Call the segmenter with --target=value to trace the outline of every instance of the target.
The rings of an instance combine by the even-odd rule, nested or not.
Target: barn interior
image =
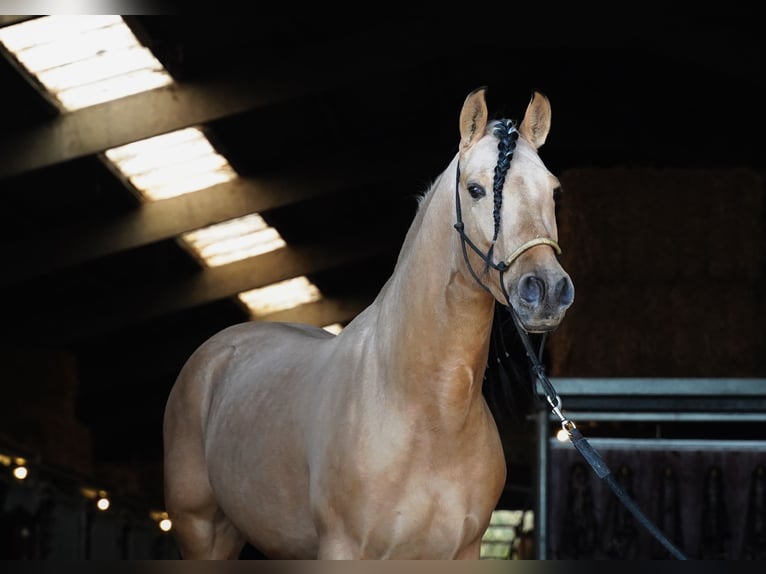
[[[539,155],[564,186],[559,216],[561,260],[575,284],[576,299],[561,327],[546,339],[545,366],[586,436],[624,441],[608,458],[617,465],[645,439],[669,439],[679,476],[694,486],[674,499],[690,556],[748,558],[766,555],[755,525],[766,507],[750,495],[764,482],[766,403],[764,141],[766,91],[760,21],[754,15],[696,8],[693,17],[646,13],[598,18],[574,9],[555,9],[555,20],[518,9],[469,17],[451,12],[422,14],[379,11],[347,21],[318,6],[250,17],[210,14],[124,14],[118,18],[167,75],[164,83],[114,99],[68,107],[14,50],[52,41],[48,28],[20,27],[47,19],[38,15],[0,15],[0,84],[5,111],[0,132],[0,239],[3,244],[0,368],[0,463],[3,513],[2,556],[9,558],[175,556],[171,535],[136,528],[136,541],[128,543],[123,522],[151,516],[152,528],[163,518],[162,420],[165,402],[182,364],[200,343],[229,324],[253,320],[293,321],[342,328],[370,303],[391,273],[420,196],[457,151],[459,109],[470,90],[487,85],[490,114],[520,120],[533,89],[545,93],[552,103],[552,130]],[[591,558],[606,550],[591,546],[562,547],[566,534],[544,537],[544,519],[566,516],[571,452],[547,445],[558,424],[543,410],[514,423],[499,420],[510,473],[499,509],[537,509],[536,557]],[[124,146],[191,128],[208,143],[229,177],[153,199],[116,160]],[[190,233],[254,214],[283,240],[277,249],[213,264],[204,262]],[[254,311],[242,294],[298,277],[313,285],[315,297],[289,307]],[[727,528],[693,532],[705,499],[704,476],[713,469],[730,481],[716,493],[729,501]],[[107,492],[119,518],[90,510],[101,490]],[[10,474],[21,459],[29,471],[24,482]],[[596,514],[606,512],[608,492],[600,491]],[[642,539],[633,551],[649,553],[650,540]],[[660,473],[664,461],[647,464]]]

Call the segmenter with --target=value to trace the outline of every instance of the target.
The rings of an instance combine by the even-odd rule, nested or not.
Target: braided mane
[[[493,133],[498,139],[498,160],[495,167],[493,184],[494,202],[493,214],[494,220],[494,231],[493,238],[488,253],[487,261],[491,261],[495,245],[499,232],[501,215],[502,199],[502,191],[504,186],[506,175],[509,169],[519,134],[512,120],[508,119],[502,119],[496,121],[493,127]]]

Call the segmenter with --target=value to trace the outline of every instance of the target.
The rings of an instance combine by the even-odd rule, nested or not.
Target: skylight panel
[[[259,214],[252,214],[183,234],[181,239],[184,243],[206,266],[211,267],[222,265],[246,258],[255,256],[284,247],[286,243],[275,228],[269,226]]]
[[[34,18],[0,29],[0,41],[13,51],[23,50],[41,44],[45,41],[51,43],[59,42],[64,39],[89,31],[116,25],[123,21],[119,15],[94,15],[85,17],[76,15],[54,15],[37,18]]]
[[[249,310],[253,317],[259,317],[279,311],[290,309],[300,305],[317,301],[321,299],[321,295],[317,287],[304,276],[275,283],[261,288],[255,289],[238,294],[238,298]]]
[[[15,56],[18,61],[66,111],[71,111],[170,84],[174,81],[149,49],[142,46],[121,16],[81,15],[52,15],[32,19],[0,29],[0,42]]]
[[[321,327],[325,330],[331,333],[336,335],[340,333],[343,329],[343,326],[339,323],[335,323],[327,325]]]
[[[166,199],[199,190],[234,179],[237,175],[226,159],[216,151],[199,128],[188,128],[135,142],[105,151],[105,155],[145,199],[150,200]]]

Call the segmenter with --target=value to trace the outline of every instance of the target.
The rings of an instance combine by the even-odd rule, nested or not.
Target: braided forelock
[[[505,180],[516,146],[516,142],[519,134],[512,120],[507,119],[497,120],[493,128],[493,133],[498,139],[498,160],[495,167],[493,187],[494,199],[493,218],[494,216],[494,231],[493,238],[488,253],[487,262],[491,261],[496,240],[499,234],[502,202],[502,191],[504,186]]]

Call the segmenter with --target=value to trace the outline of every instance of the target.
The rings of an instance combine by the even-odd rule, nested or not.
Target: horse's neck
[[[466,272],[458,234],[453,226],[456,220],[454,183],[456,163],[454,159],[425,198],[408,233],[394,271],[377,302],[380,308],[377,335],[383,355],[395,369],[402,369],[392,380],[406,386],[405,391],[413,395],[422,395],[425,400],[462,407],[481,396],[481,383],[486,363],[494,305],[492,297]]]

